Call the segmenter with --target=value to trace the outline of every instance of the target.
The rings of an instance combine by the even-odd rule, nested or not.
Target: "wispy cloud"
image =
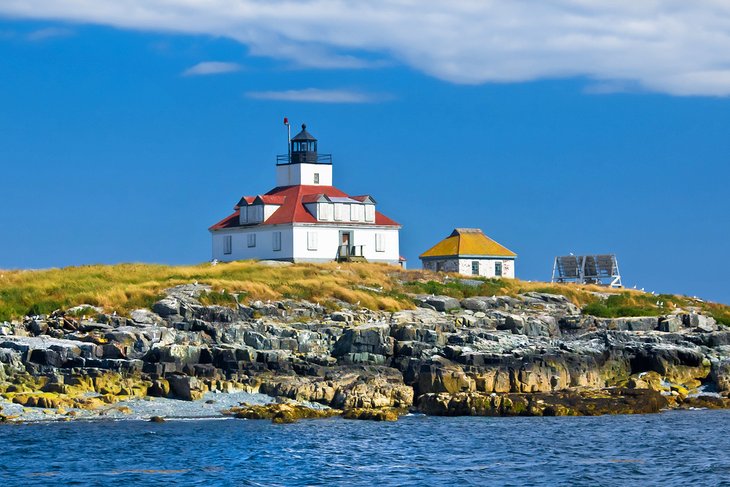
[[[30,41],[42,41],[54,38],[69,37],[74,35],[75,33],[72,29],[61,27],[49,27],[36,30],[31,32],[26,35],[26,39]]]
[[[388,95],[368,93],[342,89],[329,89],[307,88],[307,89],[275,91],[255,91],[246,93],[246,96],[253,99],[300,102],[321,103],[347,104],[358,103],[371,103],[385,101],[393,97]]]
[[[48,19],[103,24],[118,27],[227,37],[245,44],[252,54],[286,60],[303,66],[319,68],[371,68],[374,58],[398,63],[453,83],[517,82],[558,77],[583,77],[596,80],[617,80],[642,89],[678,95],[730,95],[730,4],[727,0],[657,1],[615,0],[603,2],[584,0],[523,0],[438,2],[375,0],[348,3],[341,0],[310,0],[304,3],[293,0],[221,0],[211,1],[171,0],[1,0],[0,14],[21,18]]]
[[[587,94],[604,95],[620,93],[639,93],[646,90],[642,88],[635,83],[624,81],[601,81],[589,83],[582,91]]]
[[[243,68],[240,64],[232,62],[226,62],[208,61],[206,62],[201,62],[185,70],[182,74],[184,76],[189,76],[212,75],[230,73],[239,71]]]

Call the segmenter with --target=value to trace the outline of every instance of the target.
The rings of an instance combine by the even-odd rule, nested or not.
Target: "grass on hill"
[[[0,271],[0,321],[16,319],[26,315],[44,314],[82,304],[102,307],[107,312],[125,314],[136,308],[149,307],[163,296],[166,288],[195,281],[212,286],[213,290],[200,298],[203,303],[235,306],[236,298],[243,303],[258,299],[304,299],[334,308],[338,300],[378,310],[397,310],[414,307],[409,294],[441,294],[461,298],[473,296],[514,295],[530,291],[565,295],[575,304],[588,313],[602,317],[662,315],[670,313],[676,307],[695,307],[713,316],[720,322],[730,326],[730,307],[674,295],[653,295],[631,290],[614,290],[603,287],[566,284],[553,284],[506,279],[484,279],[470,280],[472,285],[464,283],[455,275],[445,275],[422,270],[408,271],[382,264],[298,264],[287,266],[272,266],[252,261],[213,264],[208,263],[190,266],[174,266],[146,264],[94,265],[30,271]]]

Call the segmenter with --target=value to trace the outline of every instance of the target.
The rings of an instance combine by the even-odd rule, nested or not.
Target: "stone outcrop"
[[[125,398],[150,396],[197,400],[209,391],[245,390],[293,400],[315,402],[332,409],[348,411],[347,417],[389,420],[412,407],[429,414],[539,415],[647,412],[694,403],[723,404],[730,391],[730,332],[710,318],[687,309],[665,316],[606,319],[585,315],[564,296],[533,292],[518,296],[482,296],[459,300],[444,296],[414,296],[418,308],[392,313],[347,307],[331,312],[316,304],[298,301],[234,303],[230,306],[203,306],[197,297],[208,288],[197,284],[174,287],[148,310],[135,310],[127,317],[94,312],[80,319],[60,313],[0,324],[0,396],[28,407],[69,408],[109,404]],[[282,413],[282,421],[296,414]]]

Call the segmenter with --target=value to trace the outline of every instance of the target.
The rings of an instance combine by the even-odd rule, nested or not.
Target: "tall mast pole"
[[[287,129],[287,139],[288,159],[288,163],[291,163],[291,136],[290,125],[287,117],[285,117],[284,120],[284,124],[286,125]]]

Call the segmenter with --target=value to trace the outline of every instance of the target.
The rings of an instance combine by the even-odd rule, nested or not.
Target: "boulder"
[[[457,299],[447,296],[422,296],[417,299],[417,303],[424,304],[434,309],[434,310],[442,312],[449,311],[453,309],[460,309],[460,303]]]
[[[716,331],[719,329],[715,319],[698,313],[691,313],[682,315],[683,325],[698,332],[707,333]]]
[[[160,324],[161,322],[160,317],[155,313],[149,310],[145,309],[138,309],[134,310],[130,313],[130,317],[133,322],[138,325],[147,325]]]
[[[190,401],[198,400],[202,398],[207,389],[203,382],[194,377],[173,374],[166,377],[170,387],[170,392],[177,398]]]
[[[422,364],[418,372],[418,379],[416,387],[418,395],[429,393],[442,393],[440,392],[453,393],[475,391],[476,387],[475,381],[467,375],[461,367],[444,359],[440,359],[427,363]]]
[[[354,353],[367,353],[385,356],[392,356],[394,349],[394,340],[390,335],[390,325],[384,324],[367,324],[351,328],[346,329],[335,344],[332,350],[332,356],[339,357]]]
[[[180,311],[181,305],[180,301],[176,298],[169,296],[153,304],[152,311],[153,311],[163,318],[175,315],[181,315]]]
[[[657,329],[659,319],[656,317],[630,317],[626,318],[605,319],[603,322],[608,330],[627,331],[652,331]]]
[[[418,409],[426,414],[444,416],[591,416],[609,414],[636,414],[657,413],[668,405],[667,398],[658,392],[648,389],[634,389],[613,388],[601,390],[561,391],[547,393],[525,394],[486,394],[473,392],[453,394],[425,394],[418,399]]]
[[[718,391],[723,392],[730,392],[730,358],[725,358],[718,361],[714,361],[712,364],[711,376]]]
[[[399,415],[404,413],[404,411],[396,408],[356,408],[345,410],[342,415],[343,419],[358,420],[383,421],[398,421]]]
[[[658,328],[659,331],[666,332],[674,333],[679,332],[682,326],[683,322],[681,317],[677,315],[671,315],[659,319]]]
[[[239,311],[226,306],[214,305],[210,306],[192,306],[193,317],[207,322],[228,323],[236,321],[239,316]]]

